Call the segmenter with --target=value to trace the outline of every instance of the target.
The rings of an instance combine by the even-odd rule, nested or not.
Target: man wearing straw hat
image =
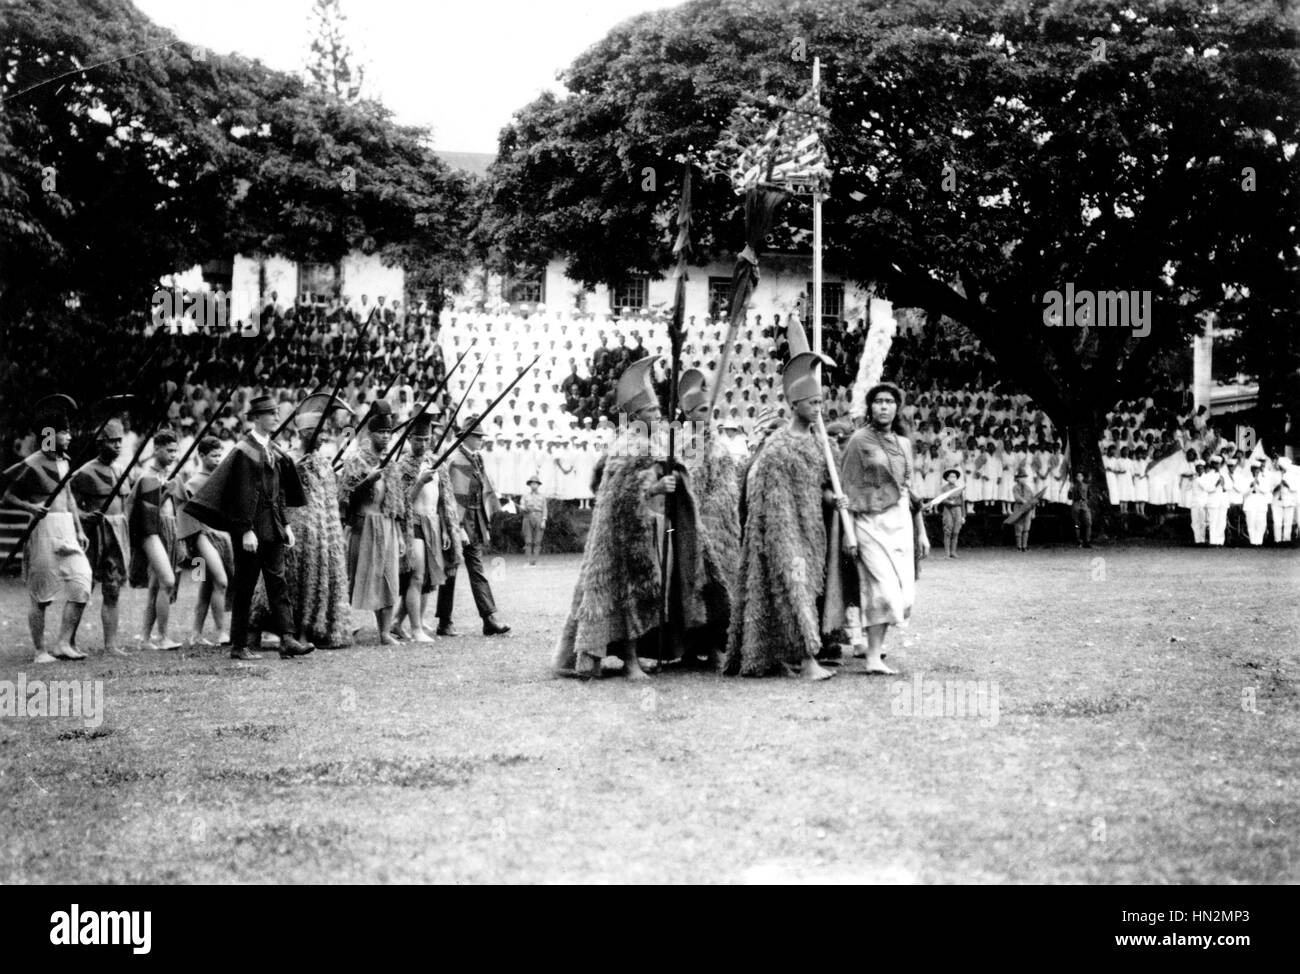
[[[76,409],[76,403],[67,395],[55,394],[36,403],[37,450],[4,472],[6,487],[0,506],[12,506],[30,514],[37,523],[23,549],[23,572],[29,595],[28,623],[37,663],[86,659],[71,643],[90,594],[93,574],[85,552],[90,544],[81,525],[75,498],[68,485],[46,506],[51,493],[68,473],[67,450],[71,442],[70,412]],[[45,611],[59,593],[66,597],[59,636],[51,652],[45,649]]]
[[[254,593],[259,578],[264,579],[271,616],[270,628],[280,636],[279,654],[284,658],[309,654],[315,647],[297,640],[285,573],[285,553],[296,542],[285,509],[302,506],[306,501],[294,462],[270,439],[278,425],[278,403],[269,395],[254,396],[245,414],[252,427],[234,446],[184,507],[185,514],[213,528],[228,532],[235,547],[230,629],[232,659],[248,661],[260,659],[261,630],[250,630],[249,620]]]
[[[536,472],[528,477],[526,484],[528,491],[521,498],[519,506],[522,516],[522,529],[525,551],[529,565],[536,566],[547,522],[548,508],[547,501],[540,491],[542,481]]]

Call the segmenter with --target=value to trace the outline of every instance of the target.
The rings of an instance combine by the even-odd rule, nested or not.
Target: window
[[[304,302],[316,305],[327,305],[338,293],[338,277],[336,265],[328,263],[304,263],[299,266],[299,295]]]
[[[838,324],[844,312],[844,283],[822,283],[822,327]],[[802,311],[803,320],[806,327],[811,327],[813,308],[813,283],[807,282]]]
[[[716,319],[726,314],[732,289],[732,281],[730,277],[719,277],[709,276],[708,281],[708,312],[711,317]]]
[[[610,302],[611,310],[617,312],[625,308],[642,309],[647,306],[648,296],[648,275],[636,275],[619,284],[610,288]]]
[[[545,301],[545,284],[544,269],[537,268],[507,280],[503,296],[509,303],[539,303]]]

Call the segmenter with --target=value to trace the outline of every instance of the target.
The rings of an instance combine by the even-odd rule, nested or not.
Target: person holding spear
[[[357,449],[344,460],[338,490],[347,533],[348,569],[351,609],[373,611],[375,618],[379,645],[392,646],[398,641],[391,632],[394,610],[400,598],[400,563],[403,555],[407,504],[399,467],[381,462],[389,447],[394,426],[390,404],[382,398],[377,400]]]
[[[71,643],[91,592],[92,571],[85,553],[90,543],[81,525],[74,493],[67,487],[71,472],[67,451],[71,441],[70,413],[76,409],[76,402],[64,394],[53,394],[36,403],[36,427],[41,436],[39,449],[5,471],[6,486],[0,505],[14,507],[29,513],[32,518],[22,551],[23,573],[29,595],[28,625],[35,650],[34,663],[49,663],[58,660],[83,660],[87,657]],[[51,652],[45,649],[45,611],[60,592],[66,597],[58,638]]]
[[[77,469],[70,484],[81,513],[82,525],[90,543],[87,554],[92,570],[93,581],[101,585],[101,617],[104,651],[107,655],[122,657],[129,655],[118,641],[120,591],[126,580],[131,548],[125,508],[125,494],[113,489],[121,473],[117,463],[122,451],[125,429],[121,420],[110,413],[97,435],[98,455]],[[104,402],[126,400],[131,396],[114,396]]]
[[[186,499],[182,485],[170,477],[169,472],[177,456],[178,436],[170,429],[164,428],[153,435],[153,454],[133,487],[127,502],[129,533],[132,548],[129,575],[130,584],[136,588],[147,587],[147,593],[139,640],[143,649],[178,650],[182,644],[169,636],[170,608],[178,594],[178,572],[184,563],[182,546],[178,537],[176,514]],[[154,643],[152,634],[156,624],[159,638]]]

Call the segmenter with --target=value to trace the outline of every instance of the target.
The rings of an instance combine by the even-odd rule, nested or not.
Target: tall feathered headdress
[[[881,380],[884,365],[897,330],[897,325],[891,304],[883,299],[872,297],[870,301],[869,327],[850,401],[850,415],[856,423],[865,419],[867,412],[866,393]]]

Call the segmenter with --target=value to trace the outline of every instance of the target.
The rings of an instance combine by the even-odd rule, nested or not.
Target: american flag
[[[736,192],[742,194],[761,183],[788,189],[792,192],[809,191],[824,187],[830,177],[829,159],[824,146],[822,136],[825,126],[826,111],[819,105],[816,90],[812,89],[801,97],[766,133],[762,138],[742,151],[732,168],[731,178]]]

